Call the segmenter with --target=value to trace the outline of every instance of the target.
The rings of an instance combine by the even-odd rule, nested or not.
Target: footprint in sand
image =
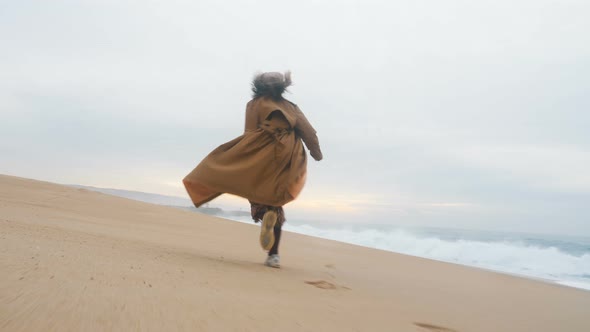
[[[435,332],[458,332],[458,331],[444,327],[426,323],[422,323],[416,322],[413,324],[424,329]]]
[[[350,290],[350,288],[343,286],[339,286],[329,282],[323,280],[320,280],[316,281],[303,281],[307,284],[309,284],[321,289],[345,289]]]

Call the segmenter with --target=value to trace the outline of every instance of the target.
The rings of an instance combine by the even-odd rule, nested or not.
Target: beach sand
[[[428,332],[523,331],[590,331],[590,292],[543,282],[284,232],[281,249],[282,269],[274,269],[262,266],[266,254],[258,246],[258,226],[239,223],[183,210],[144,203],[50,183],[0,175],[0,330],[5,331],[422,331]]]

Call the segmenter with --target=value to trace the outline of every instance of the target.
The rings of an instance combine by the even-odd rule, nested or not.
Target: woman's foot
[[[278,254],[274,254],[276,255],[269,255],[266,260],[264,264],[266,266],[272,267],[275,268],[280,268],[280,258]]]
[[[273,229],[277,221],[277,213],[269,209],[264,215],[262,220],[260,238],[260,243],[262,248],[267,251],[271,249],[275,241]]]

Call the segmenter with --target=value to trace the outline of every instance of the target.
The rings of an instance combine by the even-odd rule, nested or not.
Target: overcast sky
[[[365,1],[14,1],[0,0],[0,173],[57,182],[134,190],[186,197],[181,181],[211,149],[243,133],[244,109],[250,95],[250,82],[255,72],[292,70],[294,85],[287,97],[299,105],[317,130],[325,159],[318,164],[310,158],[308,183],[298,201],[287,205],[287,216],[335,224],[350,222],[542,232],[590,235],[590,2],[582,0]],[[211,205],[248,208],[246,201],[225,197]]]

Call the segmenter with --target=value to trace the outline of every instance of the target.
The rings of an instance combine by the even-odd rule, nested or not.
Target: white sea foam
[[[444,240],[434,236],[423,236],[417,235],[407,230],[398,229],[387,231],[372,229],[357,231],[350,229],[321,229],[307,225],[299,225],[285,224],[285,230],[317,237],[400,253],[443,261],[461,264],[513,274],[554,281],[564,285],[590,290],[590,252],[579,255],[570,254],[555,247],[543,247],[529,244],[524,241],[498,242],[489,242],[473,240]]]

